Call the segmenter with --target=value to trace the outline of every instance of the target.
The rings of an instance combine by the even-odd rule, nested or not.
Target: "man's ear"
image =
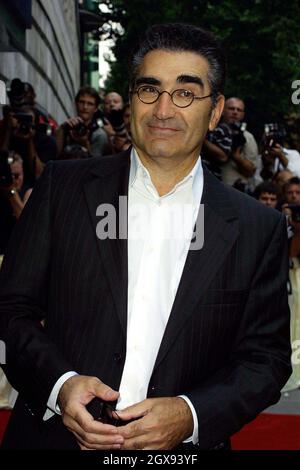
[[[212,131],[217,125],[221,117],[223,110],[225,102],[225,98],[224,95],[220,95],[217,97],[217,101],[212,111],[209,124],[209,130]]]

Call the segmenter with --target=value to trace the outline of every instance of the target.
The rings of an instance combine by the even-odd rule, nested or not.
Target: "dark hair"
[[[75,102],[78,102],[81,96],[85,95],[85,94],[89,95],[95,99],[95,103],[97,107],[99,106],[100,102],[100,97],[98,93],[95,88],[87,86],[80,88],[75,97]]]
[[[288,186],[295,185],[300,185],[300,178],[298,177],[293,177],[289,179],[283,186],[283,191],[285,194],[286,190],[290,187]]]
[[[267,193],[272,194],[277,196],[277,199],[280,195],[280,189],[277,184],[276,184],[272,182],[266,181],[267,182],[263,182],[256,187],[253,194],[256,199],[260,199],[258,198],[262,195],[260,194]]]
[[[154,25],[147,30],[144,37],[142,37],[137,48],[134,52],[132,57],[131,64],[130,84],[132,89],[134,87],[137,74],[145,55],[151,51],[160,49],[177,52],[181,52],[185,51],[194,52],[203,57],[208,61],[209,65],[208,79],[213,95],[213,101],[219,93],[223,93],[225,82],[225,69],[226,69],[224,53],[219,43],[211,33],[199,27],[192,25],[180,23],[175,23],[171,24],[166,24]]]

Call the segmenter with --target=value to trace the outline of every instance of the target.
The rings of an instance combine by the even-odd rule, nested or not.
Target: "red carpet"
[[[261,414],[252,422],[247,425],[238,433],[233,436],[232,441],[232,446],[234,450],[300,450],[300,415]]]
[[[295,415],[261,414],[251,423],[247,425],[238,433],[233,436],[232,441],[232,446],[234,450],[300,450],[300,415]],[[4,431],[10,416],[10,411],[0,410],[0,443],[2,438]]]
[[[0,410],[0,444],[4,433],[5,428],[9,420],[9,419],[11,412],[6,410]]]

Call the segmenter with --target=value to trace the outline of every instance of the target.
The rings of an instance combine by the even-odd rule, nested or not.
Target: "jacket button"
[[[121,353],[114,353],[114,360],[116,363],[120,363],[122,359],[122,357]]]

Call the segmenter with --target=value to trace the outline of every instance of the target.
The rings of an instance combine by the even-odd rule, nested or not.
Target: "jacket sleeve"
[[[291,373],[290,356],[290,343],[289,310],[287,298],[287,280],[288,264],[286,226],[284,219],[280,218],[271,237],[266,245],[265,254],[253,278],[250,292],[240,324],[237,337],[229,363],[218,371],[197,389],[186,394],[195,407],[197,413],[199,425],[199,446],[204,449],[211,448],[227,439],[267,407],[277,402],[280,396],[280,391]]]
[[[32,411],[41,416],[45,413],[47,401],[53,386],[59,377],[68,371],[73,369],[62,356],[54,344],[48,339],[43,330],[42,322],[47,316],[47,287],[51,257],[51,184],[53,168],[53,164],[49,163],[37,183],[23,211],[14,231],[5,255],[0,275],[0,338],[4,341],[6,348],[6,364],[2,366],[8,379],[14,388],[21,394]]]

